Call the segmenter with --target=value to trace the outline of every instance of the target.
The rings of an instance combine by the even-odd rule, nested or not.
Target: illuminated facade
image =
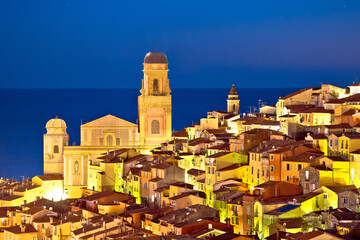
[[[171,91],[169,86],[168,73],[168,64],[166,56],[163,53],[149,52],[145,57],[143,65],[144,78],[142,83],[141,94],[138,98],[138,107],[140,138],[140,145],[158,145],[161,143],[171,139],[172,128],[172,114],[171,112],[172,108]]]

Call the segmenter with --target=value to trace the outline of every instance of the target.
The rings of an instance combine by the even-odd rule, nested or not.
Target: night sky
[[[329,0],[239,1],[135,1],[86,0],[82,1],[42,0],[5,0],[0,2],[0,88],[140,88],[142,76],[142,64],[145,54],[150,51],[164,52],[168,58],[170,71],[169,75],[171,88],[229,87],[234,79],[238,87],[298,87],[319,86],[321,82],[344,86],[360,79],[360,1]]]

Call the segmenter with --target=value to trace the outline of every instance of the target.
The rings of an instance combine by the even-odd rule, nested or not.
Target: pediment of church
[[[137,125],[135,124],[122,119],[109,114],[105,116],[87,123],[82,125],[82,127],[137,127]]]

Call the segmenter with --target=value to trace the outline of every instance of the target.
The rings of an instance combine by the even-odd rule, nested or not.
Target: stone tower
[[[142,89],[140,90],[141,94],[138,98],[138,113],[140,137],[140,145],[151,146],[158,145],[161,143],[171,139],[172,119],[172,111],[171,113],[172,106],[171,91],[169,86],[168,73],[168,65],[167,58],[164,53],[150,52],[145,55],[143,66],[144,78],[142,81]]]
[[[56,117],[56,118],[49,120],[46,125],[47,133],[43,135],[44,153],[44,175],[55,174],[59,174],[63,175],[64,171],[63,167],[64,167],[64,160],[63,154],[64,150],[64,146],[68,146],[69,142],[69,136],[66,132],[67,127],[65,121]]]
[[[228,96],[227,103],[227,112],[237,114],[239,114],[239,105],[240,101],[238,97],[237,92],[233,84],[229,94]]]

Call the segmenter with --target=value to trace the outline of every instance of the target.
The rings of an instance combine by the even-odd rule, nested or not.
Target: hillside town
[[[80,132],[81,140],[78,146],[70,145],[66,122],[58,117],[48,120],[43,145],[44,174],[18,181],[4,178],[0,179],[0,240],[94,240],[143,239],[156,240],[181,239],[227,240],[265,239],[269,240],[338,239],[360,239],[360,82],[342,88],[328,84],[302,89],[289,95],[279,97],[275,105],[261,105],[257,111],[245,114],[240,112],[240,97],[233,83],[224,105],[225,111],[214,110],[206,113],[198,122],[179,131],[172,131],[171,98],[168,76],[168,63],[165,54],[150,52],[145,56],[141,94],[138,99],[139,113],[139,122],[135,124],[110,115],[82,124]]]

